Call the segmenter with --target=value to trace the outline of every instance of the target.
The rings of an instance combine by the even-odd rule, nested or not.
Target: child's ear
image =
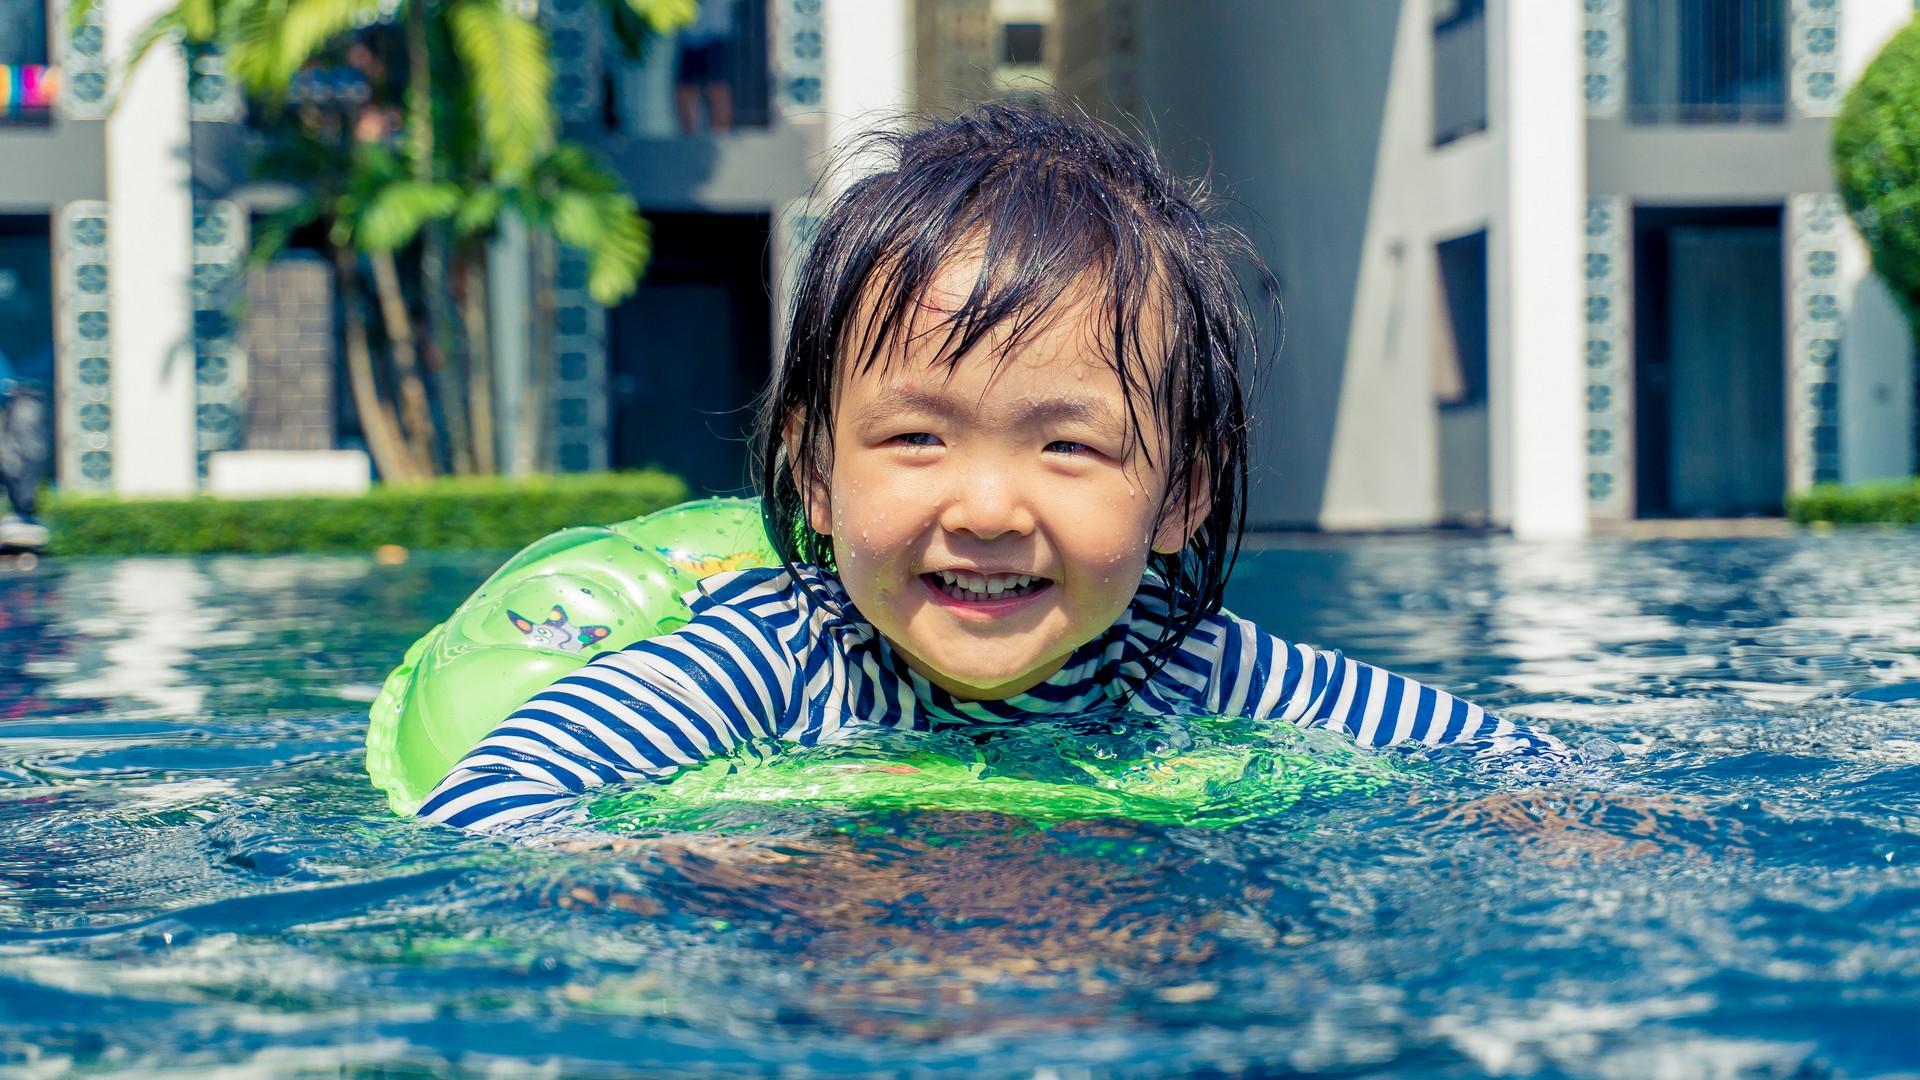
[[[1153,537],[1152,549],[1156,554],[1170,555],[1180,552],[1204,523],[1211,511],[1213,499],[1209,472],[1203,464],[1195,463],[1183,491],[1170,492],[1166,512]]]
[[[801,412],[797,411],[788,417],[782,433],[788,466],[792,473],[792,479],[806,507],[809,528],[823,535],[832,535],[832,510],[828,485],[817,469],[808,466],[818,464],[818,455],[804,455],[800,452],[804,418]]]

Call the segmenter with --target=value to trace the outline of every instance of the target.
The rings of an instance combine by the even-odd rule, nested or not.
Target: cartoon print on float
[[[771,565],[756,551],[745,551],[724,555],[716,555],[681,552],[667,547],[655,546],[653,551],[670,565],[697,581],[719,573]]]
[[[508,618],[526,638],[529,645],[557,649],[570,652],[582,652],[609,636],[611,630],[605,626],[573,626],[563,606],[557,604],[552,607],[546,620],[538,624],[512,610],[507,611]]]

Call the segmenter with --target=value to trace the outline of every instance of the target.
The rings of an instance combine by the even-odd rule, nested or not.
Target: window
[[[1786,0],[1631,0],[1629,30],[1629,121],[1640,123],[1780,122],[1786,115]]]
[[[1441,146],[1467,134],[1487,129],[1487,101],[1485,0],[1435,0],[1433,46],[1434,145]]]
[[[46,0],[0,0],[0,122],[45,122],[50,113],[57,81],[49,66]]]
[[[1003,44],[1002,63],[1007,66],[1029,67],[1042,65],[1043,59],[1045,25],[1037,23],[1006,23],[1003,29]]]

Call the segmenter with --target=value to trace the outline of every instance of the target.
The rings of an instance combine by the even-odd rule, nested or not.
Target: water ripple
[[[1429,679],[1594,748],[1595,763],[1549,784],[1440,755],[1419,781],[1218,830],[1090,821],[1037,824],[988,814],[774,808],[702,833],[653,832],[624,850],[528,851],[394,819],[362,773],[362,705],[402,649],[491,569],[492,557],[428,557],[396,569],[353,558],[55,561],[0,581],[0,1073],[142,1076],[894,1076],[1875,1076],[1913,1069],[1908,1020],[1920,1012],[1920,718],[1901,688],[1920,683],[1920,567],[1907,532],[1744,541],[1530,544],[1453,537],[1273,538],[1247,557],[1230,599],[1235,610],[1276,631]]]

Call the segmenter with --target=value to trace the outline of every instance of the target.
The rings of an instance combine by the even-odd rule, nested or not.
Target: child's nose
[[[971,533],[983,539],[992,539],[1004,534],[1023,535],[1033,532],[1035,522],[1031,507],[1011,478],[996,470],[971,470],[960,476],[942,511],[941,526],[950,531]]]

